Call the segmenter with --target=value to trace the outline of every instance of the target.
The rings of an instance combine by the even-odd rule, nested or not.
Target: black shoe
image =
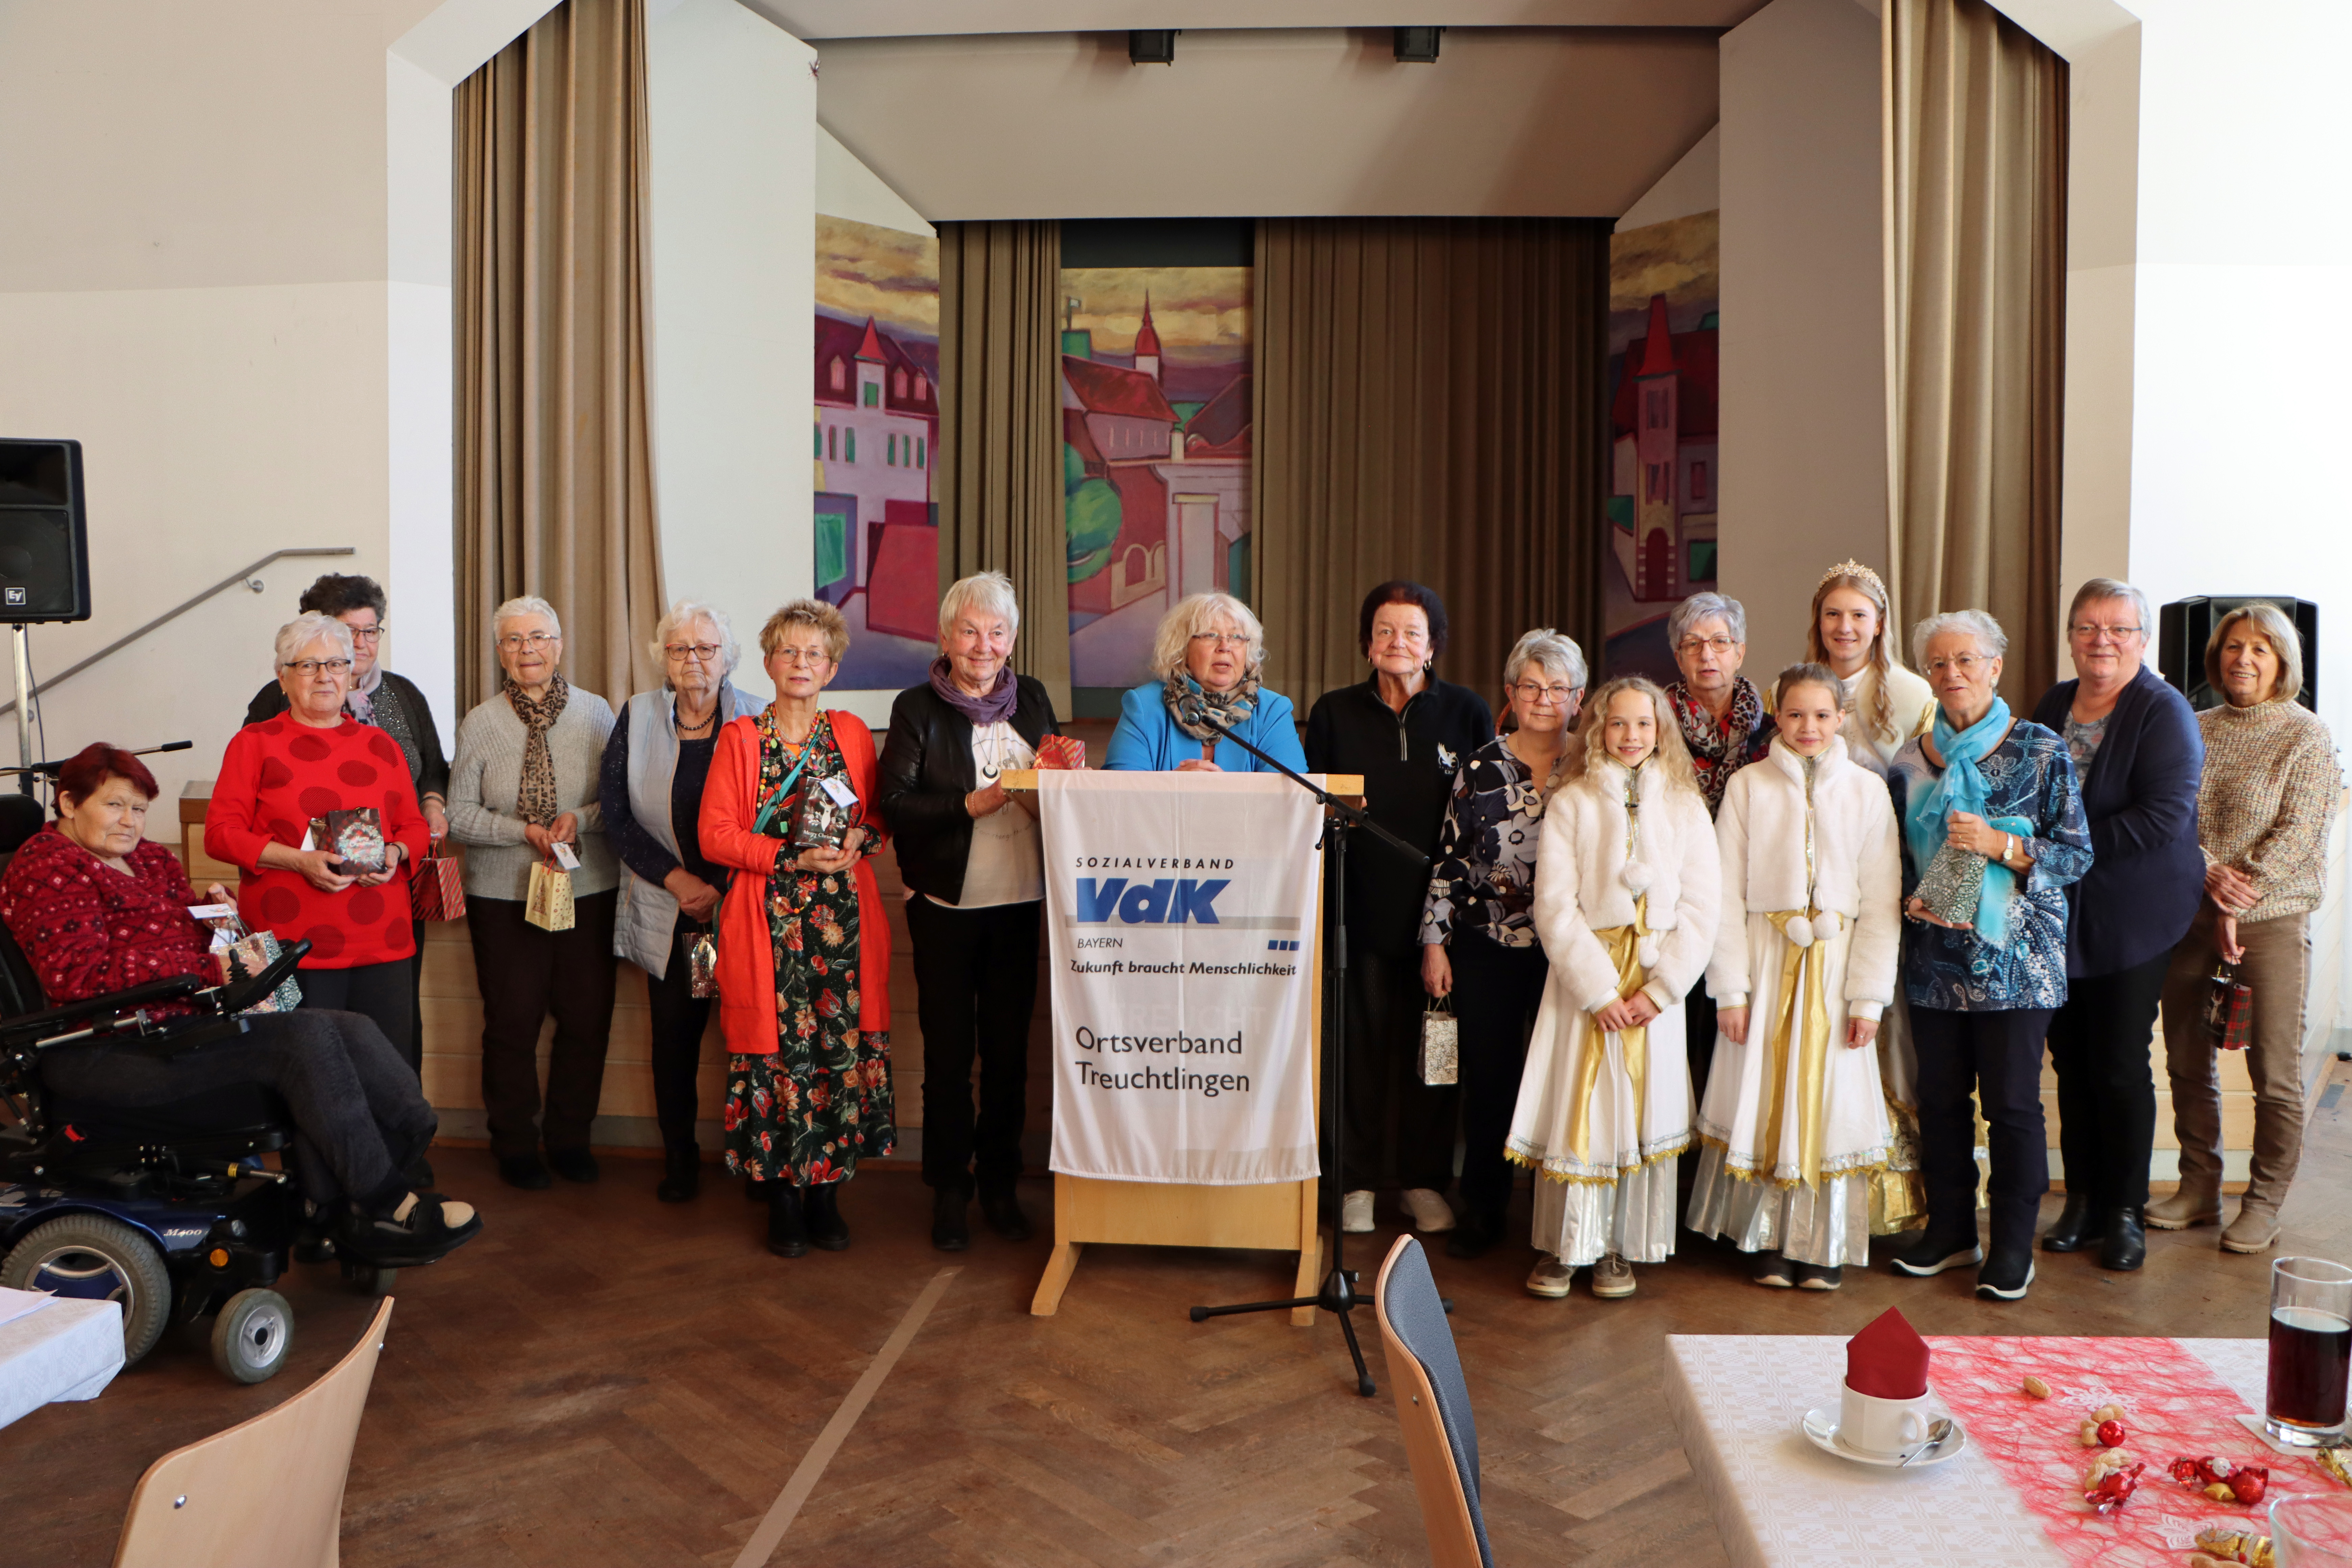
[[[2134,1271],[2142,1267],[2147,1252],[2141,1212],[2137,1207],[2126,1207],[2110,1211],[2105,1219],[2104,1235],[2099,1250],[2098,1263],[2104,1268],[2119,1271]]]
[[[583,1184],[596,1183],[601,1173],[599,1163],[586,1147],[561,1150],[550,1149],[547,1152],[547,1163],[555,1173],[568,1181]]]
[[[981,1193],[979,1200],[985,1221],[1001,1238],[1014,1242],[1027,1241],[1034,1233],[1013,1191],[1008,1189],[998,1193]]]
[[[1841,1287],[1843,1280],[1843,1266],[1822,1266],[1799,1263],[1791,1265],[1797,1289],[1817,1291],[1834,1291]]]
[[[803,1208],[809,1241],[821,1249],[837,1251],[846,1248],[850,1241],[850,1234],[838,1208],[839,1183],[830,1183],[809,1187],[803,1192]]]
[[[970,1235],[966,1212],[968,1199],[961,1192],[942,1187],[935,1192],[931,1237],[934,1247],[940,1251],[959,1252],[969,1248]]]
[[[1474,1209],[1461,1214],[1454,1229],[1447,1238],[1445,1251],[1449,1257],[1461,1259],[1474,1259],[1492,1251],[1503,1239],[1505,1222],[1503,1216],[1482,1213]]]
[[[769,1193],[767,1248],[772,1253],[782,1258],[800,1258],[809,1249],[801,1190],[788,1183],[772,1182],[768,1184]]]
[[[430,1191],[435,1185],[435,1174],[430,1161],[420,1155],[407,1166],[402,1173],[402,1178],[411,1190]]]
[[[1777,1251],[1757,1254],[1751,1267],[1750,1281],[1761,1286],[1777,1289],[1791,1289],[1795,1282],[1795,1277],[1790,1265]]]
[[[2025,1296],[2034,1275],[2034,1264],[2030,1245],[2019,1245],[1995,1249],[1979,1268],[1975,1292],[1979,1297],[2016,1301]]]
[[[410,1194],[398,1216],[347,1212],[337,1226],[336,1246],[344,1261],[383,1268],[415,1267],[436,1262],[474,1237],[481,1230],[481,1219],[468,1205],[428,1194]]]
[[[1892,1260],[1894,1269],[1916,1278],[1931,1277],[1954,1268],[1981,1264],[1984,1256],[1972,1232],[1960,1237],[1929,1230],[1919,1242]]]
[[[2070,1192],[2066,1197],[2062,1215],[2041,1237],[2042,1249],[2056,1253],[2072,1253],[2100,1240],[2105,1233],[2104,1216],[2094,1211],[2090,1196],[2087,1192]]]
[[[509,1185],[527,1191],[547,1190],[551,1184],[547,1167],[536,1153],[513,1156],[499,1156],[498,1162],[499,1175]]]
[[[697,1145],[667,1148],[665,1157],[665,1174],[655,1190],[658,1201],[674,1204],[690,1201],[698,1194],[701,1174],[700,1151]]]

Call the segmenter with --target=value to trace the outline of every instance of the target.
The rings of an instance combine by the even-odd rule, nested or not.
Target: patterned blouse
[[[2064,740],[2043,726],[2020,720],[1979,764],[1988,786],[1987,818],[2019,817],[2033,825],[2027,847],[2035,863],[2020,885],[2010,916],[2010,940],[2006,948],[1991,948],[1971,931],[1955,931],[1917,921],[1906,921],[1901,974],[1910,1005],[1956,1012],[2056,1008],[2066,1000],[2067,902],[2063,889],[2088,871],[2094,856],[2076,775]],[[1888,782],[1898,822],[1903,819],[1910,791],[1930,787],[1942,772],[1925,757],[1924,738],[1915,737],[1900,749],[1890,766]],[[1903,885],[1906,901],[1923,874],[1906,841],[1903,846]]]
[[[1425,903],[1421,939],[1423,945],[1446,942],[1459,930],[1468,928],[1501,947],[1526,948],[1538,943],[1532,919],[1533,887],[1543,815],[1541,784],[1498,737],[1479,748],[1455,772]]]

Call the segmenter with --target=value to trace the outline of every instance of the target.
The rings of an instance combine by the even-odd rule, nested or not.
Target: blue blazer
[[[2134,967],[2172,949],[2189,931],[2203,893],[2204,863],[2198,838],[2198,799],[2204,753],[2201,732],[2188,701],[2145,665],[2118,698],[2081,792],[2095,858],[2088,873],[2069,887],[2068,976],[2073,978],[2105,975]],[[2079,681],[2068,680],[2053,687],[2037,706],[2032,719],[2062,735]]]
[[[1108,744],[1104,768],[1113,771],[1173,771],[1180,762],[1202,758],[1202,744],[1177,728],[1165,704],[1163,682],[1155,681],[1128,690],[1122,699],[1120,718]],[[1307,766],[1288,699],[1262,688],[1250,718],[1235,727],[1235,733],[1302,773]],[[1213,759],[1221,769],[1231,772],[1273,772],[1229,740],[1219,740]]]

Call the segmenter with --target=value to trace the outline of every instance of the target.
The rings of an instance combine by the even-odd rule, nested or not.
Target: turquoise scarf
[[[1986,817],[1989,790],[1979,763],[2010,727],[2011,710],[1997,695],[1985,716],[1965,731],[1956,731],[1940,705],[1937,708],[1932,733],[1934,746],[1946,761],[1943,774],[1929,786],[1912,794],[1906,804],[1904,828],[1916,867],[1922,874],[1946,844],[1950,815],[1962,811],[1986,819],[1993,828],[2022,837],[2031,836],[2032,824],[2020,817]],[[1996,949],[2008,943],[2008,908],[2015,893],[2016,874],[1997,860],[1988,860],[1974,927],[1976,934]]]

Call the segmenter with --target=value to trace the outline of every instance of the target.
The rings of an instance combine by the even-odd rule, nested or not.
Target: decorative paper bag
[[[1977,919],[1987,862],[1983,857],[1948,844],[1938,851],[1924,873],[1915,891],[1930,913],[1949,923],[1973,925]]]
[[[273,933],[266,930],[238,937],[215,952],[225,984],[248,980],[262,972],[278,958],[282,950]],[[253,1013],[289,1012],[299,1006],[302,993],[298,981],[290,974],[270,995],[245,1010]]]
[[[700,930],[690,932],[679,932],[677,939],[682,959],[688,966],[690,995],[697,999],[710,999],[719,994],[716,975],[717,948],[715,932],[709,930]]]
[[[413,868],[410,884],[413,919],[428,921],[452,921],[465,918],[466,905],[460,864],[446,855],[443,839],[429,841],[426,858]]]
[[[1078,737],[1056,734],[1044,737],[1036,752],[1036,767],[1042,770],[1063,771],[1081,771],[1087,767],[1087,752],[1085,741]]]
[[[2203,1015],[2206,1028],[2218,1049],[2244,1049],[2250,1045],[2253,995],[2252,987],[2239,976],[2237,965],[2223,962],[2210,977]]]
[[[1423,1019],[1418,1067],[1422,1082],[1431,1086],[1453,1085],[1458,1082],[1458,1022],[1451,1011],[1449,998],[1433,998],[1427,1004]]]
[[[525,921],[552,933],[572,930],[576,921],[571,875],[544,860],[532,863],[526,901]]]

